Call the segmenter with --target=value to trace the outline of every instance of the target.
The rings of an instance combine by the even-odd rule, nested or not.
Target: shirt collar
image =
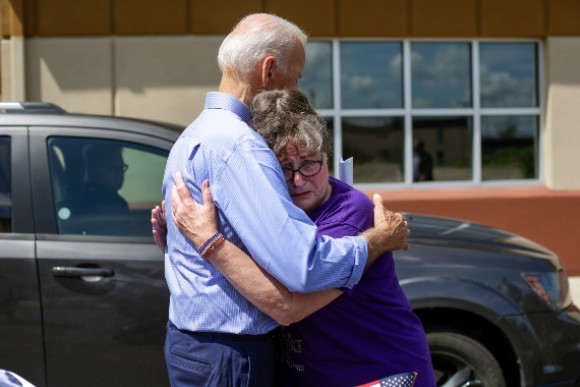
[[[225,93],[215,92],[209,92],[206,97],[205,105],[205,109],[221,109],[228,110],[232,112],[238,116],[242,121],[249,125],[251,118],[251,111],[248,106],[238,99],[230,95]]]

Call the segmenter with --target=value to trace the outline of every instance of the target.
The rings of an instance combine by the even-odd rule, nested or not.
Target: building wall
[[[142,37],[32,38],[27,40],[26,50],[27,64],[27,99],[54,102],[71,112],[117,115],[165,121],[186,125],[201,111],[206,92],[217,89],[220,75],[216,59],[221,37],[171,36]]]
[[[545,174],[547,186],[554,189],[580,189],[580,66],[580,37],[549,37],[546,46],[546,105],[545,131],[546,135],[545,158]]]
[[[223,37],[241,16],[254,12],[271,12],[290,19],[302,27],[311,37],[332,38],[538,38],[544,41],[544,81],[545,110],[543,127],[542,164],[544,186],[521,188],[379,190],[393,210],[432,214],[475,221],[518,233],[545,245],[558,253],[571,274],[580,276],[580,261],[577,257],[576,235],[580,229],[580,151],[580,108],[580,0],[319,0],[315,1],[299,0],[165,0],[0,0],[1,72],[0,100],[41,100],[55,103],[72,112],[96,113],[154,119],[186,125],[201,111],[205,92],[217,89],[220,75],[216,63],[217,50]]]

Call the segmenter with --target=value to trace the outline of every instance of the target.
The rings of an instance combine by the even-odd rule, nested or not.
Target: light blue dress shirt
[[[183,133],[173,146],[168,159],[163,184],[163,192],[167,214],[171,214],[171,190],[175,173],[180,171],[195,200],[201,201],[200,188],[204,179],[209,179],[212,193],[219,215],[219,228],[226,238],[251,255],[255,261],[292,291],[307,292],[342,287],[351,287],[358,282],[362,274],[368,252],[366,241],[361,237],[334,239],[327,237],[316,237],[316,227],[302,210],[293,205],[278,161],[261,136],[248,126],[251,116],[249,108],[235,97],[221,93],[209,93],[202,113]],[[267,333],[277,326],[276,322],[261,312],[236,291],[224,276],[198,254],[193,244],[182,235],[173,222],[172,217],[167,216],[168,246],[165,258],[165,275],[171,293],[169,318],[178,328],[193,331],[257,334]]]

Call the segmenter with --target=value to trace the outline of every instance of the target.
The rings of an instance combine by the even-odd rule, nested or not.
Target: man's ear
[[[276,66],[276,61],[277,61],[275,56],[268,56],[262,61],[261,70],[261,78],[260,78],[263,89],[269,89],[269,86],[273,79]]]

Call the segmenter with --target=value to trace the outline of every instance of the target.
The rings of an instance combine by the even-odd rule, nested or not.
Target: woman
[[[332,289],[321,292],[305,294],[292,293],[232,244],[220,239],[206,257],[236,288],[246,298],[285,327],[280,328],[277,334],[277,353],[276,386],[354,386],[400,373],[417,372],[416,386],[436,386],[425,334],[419,320],[413,313],[396,277],[392,253],[386,254],[366,270],[360,282],[351,289]],[[328,162],[332,147],[325,121],[316,113],[301,92],[288,90],[276,90],[259,94],[252,103],[252,127],[262,135],[279,159],[289,192],[295,205],[305,211],[317,226],[319,234],[337,237],[357,235],[372,226],[372,203],[366,195],[329,175]],[[194,203],[182,179],[176,176],[176,188],[172,194],[175,223],[198,248],[206,249],[206,243],[218,230],[208,185],[204,184],[203,192],[204,206]]]

